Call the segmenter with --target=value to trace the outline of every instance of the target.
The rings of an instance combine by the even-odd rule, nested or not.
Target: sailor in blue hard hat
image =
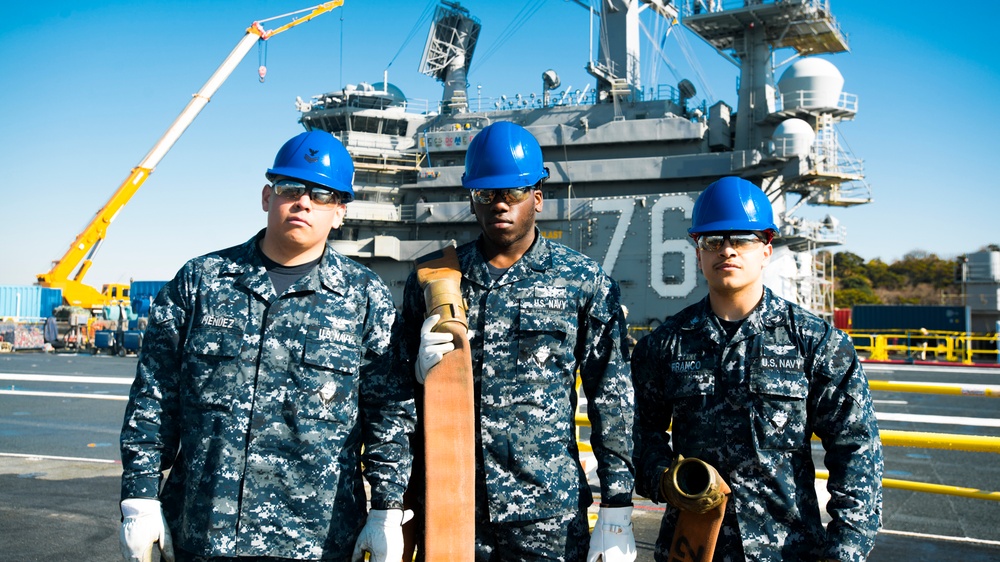
[[[366,550],[375,562],[400,561],[403,550],[403,493],[407,487],[412,459],[409,436],[416,424],[412,378],[394,368],[390,346],[398,316],[388,288],[371,270],[338,253],[327,241],[331,229],[341,227],[353,190],[354,167],[346,148],[327,131],[303,132],[283,144],[267,174],[260,201],[267,216],[266,227],[244,243],[191,259],[160,292],[153,304],[121,432],[122,488],[120,543],[125,561],[148,559],[156,543],[165,562],[201,560],[361,560]],[[371,493],[370,510],[361,477],[367,478]]]
[[[714,555],[753,562],[778,562],[786,560],[864,560],[872,548],[881,522],[883,454],[866,374],[849,337],[818,316],[774,294],[763,282],[763,272],[772,254],[772,239],[777,230],[770,201],[759,187],[742,178],[724,177],[708,186],[696,200],[689,232],[696,243],[699,266],[708,284],[708,296],[670,317],[636,345],[631,362],[636,399],[635,458],[638,494],[667,504],[653,556],[657,562],[676,559],[671,547],[687,537],[679,536],[681,513],[725,506]],[[722,495],[713,496],[708,506],[683,493],[674,476],[682,458],[696,458],[714,467],[732,491],[727,503]],[[813,435],[823,444],[829,491],[834,499],[822,507],[816,495]],[[833,520],[823,524],[821,506]]]
[[[631,460],[634,399],[627,359],[626,327],[619,286],[594,260],[542,235],[535,222],[543,203],[542,182],[549,178],[539,143],[527,129],[511,122],[495,122],[477,133],[468,147],[462,185],[469,191],[472,211],[481,227],[482,236],[455,249],[462,269],[461,293],[467,304],[477,414],[475,534],[476,560],[508,561],[537,560],[632,562],[637,557],[631,520],[634,477]],[[414,273],[404,287],[402,357],[413,358],[415,379],[422,383],[429,369],[455,348],[450,333],[431,331],[439,315],[429,315]],[[573,422],[578,376],[594,427],[591,436],[601,490],[601,503],[593,533],[588,531],[588,511],[593,496],[580,462]]]
[[[483,244],[490,260],[498,260],[508,267],[525,253],[535,239],[535,215],[543,210],[541,184],[549,178],[549,171],[544,166],[540,147],[533,135],[521,126],[508,122],[497,122],[480,131],[471,142],[466,155],[466,170],[462,177],[462,186],[470,190],[473,212],[483,230]]]
[[[697,246],[698,262],[711,290],[726,292],[728,300],[748,311],[759,302],[763,287],[762,274],[770,259],[773,249],[771,243],[778,229],[774,222],[772,206],[765,193],[757,186],[746,180],[736,177],[724,177],[708,186],[696,200],[692,215],[692,225],[688,231]],[[713,304],[723,299],[715,298]]]
[[[273,165],[265,174],[270,183],[264,186],[262,193],[262,208],[268,215],[267,228],[260,243],[265,255],[278,257],[303,251],[312,259],[318,259],[323,254],[330,231],[341,227],[346,213],[346,203],[354,198],[353,184],[354,168],[350,155],[338,139],[323,131],[303,132],[287,141],[277,153]]]

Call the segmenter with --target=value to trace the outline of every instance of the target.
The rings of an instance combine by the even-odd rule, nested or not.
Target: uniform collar
[[[770,289],[765,286],[763,296],[760,302],[751,313],[747,320],[751,324],[754,333],[765,331],[786,323],[788,315],[789,305],[787,301],[776,296]]]
[[[501,280],[502,284],[506,285],[531,276],[537,272],[544,272],[552,267],[552,258],[551,243],[540,235],[539,229],[535,227],[535,237],[534,241],[525,254],[509,268],[506,274]],[[485,287],[493,286],[493,282],[481,250],[482,234],[475,244],[475,251],[467,253],[460,257],[460,263],[463,274],[466,278]]]
[[[319,291],[319,283],[327,290],[340,295],[346,294],[346,278],[344,272],[344,265],[345,258],[333,249],[331,245],[327,243],[322,260],[317,268],[319,275],[311,275],[307,277],[316,280],[317,285],[309,288]]]
[[[765,286],[763,290],[763,297],[756,307],[750,313],[734,336],[732,342],[739,341],[751,335],[764,332],[786,323],[788,314],[789,306],[788,302],[774,295],[772,291]],[[724,341],[723,332],[712,320],[713,314],[707,295],[696,306],[695,312],[682,324],[681,329],[687,331],[702,331],[715,341]]]
[[[720,344],[726,340],[724,333],[718,325],[712,320],[713,313],[710,306],[708,296],[707,296],[693,306],[691,313],[682,323],[680,327],[682,332],[687,332],[700,333],[701,337],[708,339],[716,344]]]
[[[237,277],[236,282],[263,298],[270,301],[277,297],[274,291],[265,267],[257,253],[257,246],[262,238],[266,229],[262,229],[252,238],[239,247],[239,258],[226,264],[222,274]],[[293,285],[297,290],[318,292],[325,290],[341,295],[346,293],[346,282],[343,270],[343,257],[327,243],[322,259],[315,269]]]

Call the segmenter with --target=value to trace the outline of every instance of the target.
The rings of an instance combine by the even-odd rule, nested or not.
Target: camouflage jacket
[[[160,292],[153,307],[121,433],[122,497],[160,498],[175,543],[191,552],[216,556],[262,556],[311,559],[348,559],[365,516],[366,500],[361,471],[370,483],[373,508],[400,507],[412,460],[408,440],[415,424],[412,380],[393,369],[390,342],[398,317],[387,288],[371,271],[327,248],[318,267],[277,296],[255,249],[256,237],[245,244],[190,260]],[[159,494],[162,470],[170,472]]]
[[[462,294],[467,303],[477,408],[477,498],[485,499],[490,521],[499,522],[540,519],[568,513],[592,503],[592,493],[579,462],[574,420],[577,403],[575,384],[578,369],[593,426],[590,439],[598,464],[602,502],[611,505],[631,505],[635,474],[631,463],[634,404],[619,287],[593,260],[562,245],[547,241],[536,232],[536,241],[529,251],[494,284],[476,241],[457,248],[462,274]],[[401,355],[409,358],[412,374],[425,307],[423,296],[413,273],[405,286],[403,318],[405,347]],[[479,504],[476,512],[487,511]]]
[[[881,520],[882,449],[866,376],[848,336],[817,317],[765,290],[763,300],[729,340],[705,299],[674,316],[637,344],[632,360],[637,399],[636,460],[639,494],[663,502],[658,490],[660,476],[676,454],[699,458],[715,466],[733,490],[717,545],[715,560],[809,560],[826,557],[843,561],[863,561],[871,549]],[[815,469],[810,439],[814,433],[822,440],[832,499],[826,506],[832,520],[824,530],[814,484]],[[665,553],[670,546],[678,510],[668,505],[656,550]]]

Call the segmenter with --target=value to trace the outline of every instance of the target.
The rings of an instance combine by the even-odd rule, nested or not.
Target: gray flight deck
[[[121,468],[117,441],[121,420],[136,362],[135,358],[80,355],[28,354],[0,354],[0,559],[12,562],[118,560],[118,499]],[[869,559],[875,562],[937,560],[971,562],[1000,561],[1000,502],[891,489],[884,490],[885,526]],[[881,428],[1000,436],[1000,399],[976,396],[940,396],[874,392]],[[1000,467],[995,454],[886,447],[886,478],[970,487],[994,492],[1000,489]],[[925,366],[871,365],[866,366],[870,379],[949,382],[995,385],[1000,381],[1000,369]],[[661,514],[660,507],[636,497],[634,522],[639,561],[650,561]]]

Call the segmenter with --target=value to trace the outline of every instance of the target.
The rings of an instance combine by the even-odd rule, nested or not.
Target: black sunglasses
[[[291,200],[299,200],[304,194],[308,193],[311,201],[316,204],[322,206],[333,206],[339,204],[341,200],[340,195],[336,192],[320,186],[314,185],[308,185],[302,182],[295,180],[282,179],[273,183],[272,188],[277,195]]]

